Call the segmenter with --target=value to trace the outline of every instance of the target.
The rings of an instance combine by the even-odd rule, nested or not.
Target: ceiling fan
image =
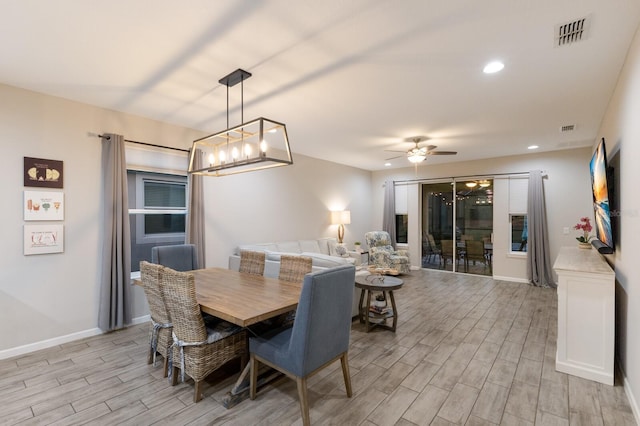
[[[404,140],[415,144],[415,146],[407,151],[385,150],[391,152],[404,152],[409,161],[416,164],[425,160],[428,155],[454,155],[458,153],[454,151],[433,151],[438,147],[434,145],[419,146],[420,143],[429,139],[428,137],[422,136],[417,136],[408,138]],[[390,160],[401,157],[402,155],[397,156],[386,159],[386,160]]]

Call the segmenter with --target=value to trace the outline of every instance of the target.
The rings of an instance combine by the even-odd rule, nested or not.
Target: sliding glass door
[[[461,180],[455,179],[451,181],[422,184],[422,268],[437,269],[484,275],[492,275],[493,192],[493,180]]]
[[[452,271],[454,263],[453,237],[454,227],[454,210],[452,181],[447,182],[423,184],[421,189],[422,193],[422,267],[430,269],[444,269]]]

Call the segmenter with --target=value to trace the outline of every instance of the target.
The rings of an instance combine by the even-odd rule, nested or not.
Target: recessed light
[[[538,149],[540,147],[537,145],[531,145],[527,147],[527,149],[532,150]]]
[[[489,74],[495,73],[501,71],[504,67],[504,63],[503,63],[499,61],[493,61],[491,62],[490,62],[484,67],[483,72]]]
[[[392,164],[388,162],[384,164],[386,167],[392,166],[390,165]]]

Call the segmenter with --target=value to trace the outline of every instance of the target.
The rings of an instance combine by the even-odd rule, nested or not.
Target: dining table
[[[221,268],[209,268],[191,271],[194,275],[196,290],[196,298],[203,312],[225,320],[242,327],[248,327],[252,325],[296,309],[302,288],[302,282],[293,282]]]

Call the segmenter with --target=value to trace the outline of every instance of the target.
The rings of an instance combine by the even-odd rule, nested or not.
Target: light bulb
[[[260,149],[262,153],[262,155],[265,155],[266,153],[267,148],[267,144],[265,140],[262,140],[260,143]]]
[[[225,151],[220,151],[219,157],[221,164],[226,162],[226,155]]]
[[[209,154],[209,158],[208,156],[210,166],[214,166],[213,165],[215,161],[215,158],[213,153]]]
[[[252,150],[251,145],[247,144],[245,144],[244,148],[244,152],[246,157],[249,158],[251,155]]]
[[[232,159],[235,161],[238,157],[239,154],[238,151],[237,147],[233,147],[232,152]]]

